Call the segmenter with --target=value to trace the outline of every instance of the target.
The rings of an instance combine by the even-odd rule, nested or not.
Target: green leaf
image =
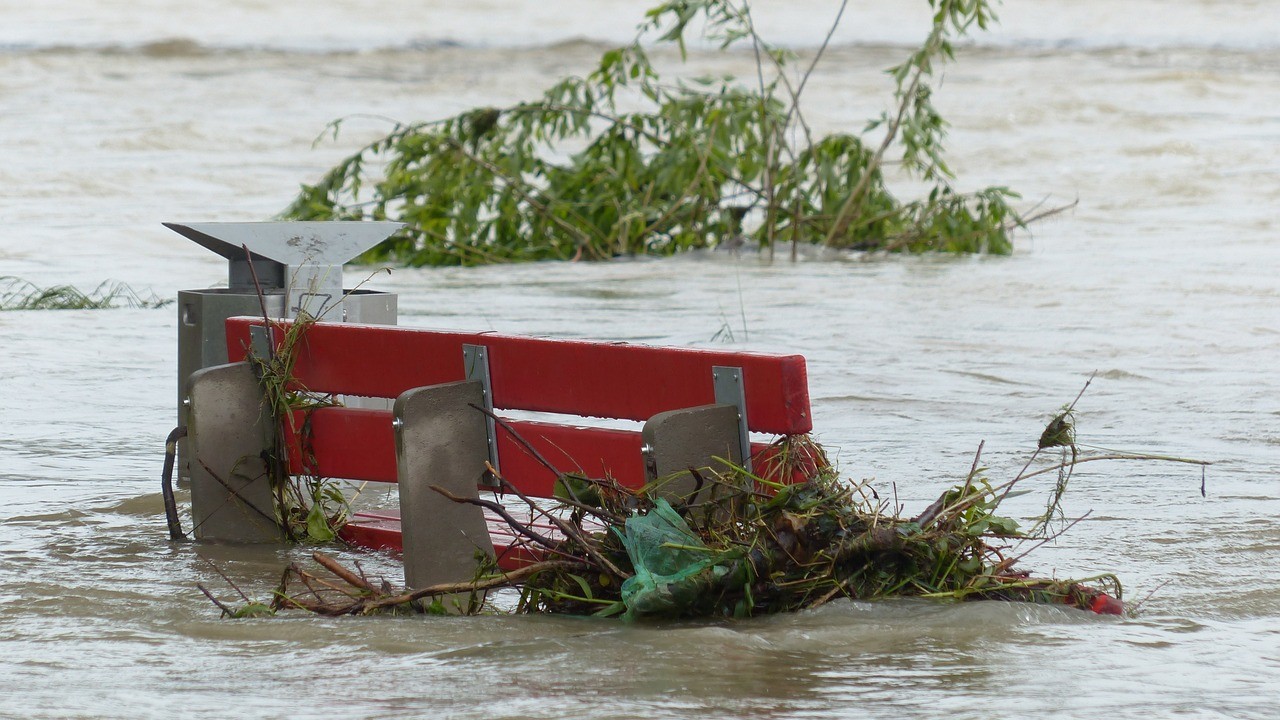
[[[626,611],[626,604],[621,601],[617,601],[593,613],[593,616],[605,618],[606,617],[612,617],[621,614]]]
[[[232,613],[231,617],[235,619],[257,618],[273,616],[277,613],[269,606],[265,604],[257,602],[248,602],[243,607],[239,608]]]
[[[581,589],[584,597],[590,600],[595,600],[594,595],[589,585],[585,579],[575,574],[567,574],[568,577],[575,581],[575,582]]]
[[[995,516],[988,517],[988,523],[992,534],[1004,536],[1015,536],[1020,535],[1019,524],[1015,519]]]
[[[315,542],[322,543],[331,542],[336,538],[336,534],[331,527],[325,514],[323,505],[318,503],[312,505],[308,512],[306,519],[306,532],[309,539]]]

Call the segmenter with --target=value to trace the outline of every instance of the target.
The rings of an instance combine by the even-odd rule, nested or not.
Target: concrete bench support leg
[[[696,499],[690,496],[696,488],[696,481],[687,468],[709,468],[715,471],[725,471],[725,466],[714,458],[722,458],[740,466],[742,462],[738,409],[735,405],[717,404],[660,413],[649,419],[641,429],[646,457],[646,472],[648,481],[671,477],[669,481],[660,488],[657,494],[673,502],[692,502]]]
[[[264,410],[262,391],[249,363],[241,362],[207,368],[193,373],[187,383],[186,397],[191,401],[188,410],[188,446],[191,457],[192,511],[195,537],[200,540],[252,543],[282,542],[285,536],[275,518],[273,494],[262,453],[272,447],[272,422]]]
[[[489,456],[485,416],[471,406],[484,407],[483,386],[476,380],[416,388],[403,393],[395,402],[397,468],[403,538],[403,552],[406,584],[411,588],[471,580],[476,572],[476,551],[493,556],[493,545],[480,507],[454,502],[431,489],[435,485],[459,497],[478,497],[477,486],[485,472],[484,463]],[[463,594],[441,598],[447,610],[465,608],[470,596]]]

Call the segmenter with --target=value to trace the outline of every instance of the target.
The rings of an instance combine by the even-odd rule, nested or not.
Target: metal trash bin
[[[225,336],[225,321],[228,317],[265,314],[274,318],[296,317],[301,310],[324,320],[393,325],[397,323],[397,297],[395,293],[343,288],[342,266],[394,233],[403,224],[392,222],[276,222],[214,223],[163,223],[167,227],[228,260],[228,287],[178,291],[178,424],[185,427],[187,420],[183,397],[188,377],[197,370],[229,362]],[[189,478],[184,442],[178,442],[179,477]],[[360,405],[354,398],[347,404]]]

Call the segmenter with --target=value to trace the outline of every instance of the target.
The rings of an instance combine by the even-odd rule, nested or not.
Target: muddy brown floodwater
[[[1011,258],[804,257],[798,264],[719,252],[663,260],[397,271],[372,286],[400,293],[401,324],[658,343],[796,352],[808,357],[817,432],[851,478],[873,477],[881,493],[916,511],[966,472],[980,440],[993,479],[1015,473],[1049,418],[1097,370],[1098,378],[1078,406],[1082,444],[1211,459],[1203,498],[1199,470],[1180,465],[1096,462],[1077,471],[1064,509],[1089,518],[1024,562],[1043,576],[1120,575],[1132,600],[1154,593],[1136,618],[1113,619],[1050,607],[992,603],[840,602],[811,613],[746,621],[629,626],[610,621],[528,617],[221,620],[194,583],[226,588],[207,560],[259,595],[300,551],[169,544],[158,483],[164,438],[174,421],[176,310],[0,312],[0,717],[642,718],[833,717],[1275,717],[1280,696],[1280,379],[1280,47],[1267,31],[1280,25],[1274,2],[1007,2],[1002,26],[960,55],[938,94],[962,188],[1002,182],[1025,193],[1025,206],[1080,201],[1077,209],[1034,228]],[[161,227],[161,221],[266,220],[334,160],[388,128],[376,115],[412,121],[527,97],[562,73],[583,71],[607,42],[628,37],[628,2],[497,3],[248,1],[201,9],[175,0],[0,2],[0,273],[47,284],[125,281],[168,297],[224,279],[222,261]],[[858,131],[888,97],[882,73],[923,30],[925,3],[894,0],[851,15],[807,93],[814,127]],[[801,50],[812,48],[835,4],[761,2],[761,23]],[[691,72],[754,72],[750,56],[693,52]],[[339,140],[310,147],[329,119],[352,115]],[[1035,516],[1043,500],[1031,495],[1008,503],[1013,516]],[[374,555],[366,564],[395,578],[396,562]]]

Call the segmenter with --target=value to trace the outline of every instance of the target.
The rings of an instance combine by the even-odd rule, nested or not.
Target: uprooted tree
[[[364,260],[439,265],[550,259],[600,259],[633,254],[664,254],[746,240],[767,249],[805,244],[861,250],[1009,253],[1011,232],[1026,223],[1009,201],[1019,196],[1004,187],[958,192],[942,151],[947,125],[934,106],[932,84],[941,65],[954,58],[954,42],[975,28],[984,29],[995,19],[988,0],[930,0],[933,24],[923,44],[889,71],[895,84],[892,106],[860,133],[816,134],[806,119],[800,99],[827,43],[806,61],[765,41],[756,27],[748,0],[669,0],[649,10],[633,43],[605,52],[589,75],[560,80],[538,99],[503,108],[482,107],[442,120],[402,125],[339,163],[313,185],[305,185],[283,216],[300,220],[398,220],[407,227],[366,254]],[[752,49],[758,70],[752,84],[727,79],[663,81],[645,48],[674,44],[685,58],[686,37],[696,34],[725,50],[740,46]],[[903,172],[928,187],[922,198],[903,202],[887,189],[883,171],[892,154]]]

